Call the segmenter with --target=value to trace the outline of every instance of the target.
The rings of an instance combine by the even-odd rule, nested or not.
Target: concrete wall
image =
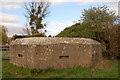
[[[62,38],[64,39],[63,42],[59,42],[59,38],[57,38],[56,42],[52,41],[52,38],[49,39],[51,40],[45,39],[45,44],[38,42],[41,40],[37,41],[38,38],[35,38],[31,40],[33,40],[37,43],[33,44],[28,44],[31,39],[26,39],[22,39],[22,41],[27,41],[25,42],[27,43],[19,43],[21,40],[16,40],[16,41],[11,44],[10,49],[10,62],[16,65],[26,67],[39,69],[56,68],[65,68],[78,67],[80,66],[85,67],[89,67],[93,66],[99,61],[102,59],[101,48],[101,44],[95,41],[93,39],[91,43],[90,39],[91,40],[90,38],[88,43],[87,43],[87,39],[85,39],[84,38],[84,42],[82,41],[83,39],[79,38],[78,38],[74,41],[70,43],[69,41],[74,39],[72,38],[67,38],[67,42],[68,41],[66,44],[66,38]],[[46,43],[49,41],[49,42],[47,45]],[[41,39],[40,37],[39,39]],[[62,40],[61,38],[60,40]],[[84,43],[85,41],[86,43]]]
[[[34,46],[30,45],[11,45],[10,50],[10,63],[12,63],[16,65],[25,67],[34,68],[33,65],[34,67],[33,63],[34,64],[33,62],[34,58],[33,59],[35,51],[35,50]]]

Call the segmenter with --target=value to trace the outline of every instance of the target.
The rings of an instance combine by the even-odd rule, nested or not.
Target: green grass
[[[106,69],[98,67],[95,68],[95,71],[93,71],[93,68],[87,68],[79,67],[75,68],[61,69],[44,69],[46,70],[38,69],[30,69],[17,66],[10,63],[9,64],[9,60],[3,59],[2,61],[3,63],[2,68],[3,66],[3,70],[2,77],[5,78],[118,78],[118,61],[116,60],[108,60],[108,61],[111,65],[112,67],[110,69]]]
[[[2,51],[2,59],[7,60],[9,60],[9,56],[7,55],[9,55],[9,51]]]

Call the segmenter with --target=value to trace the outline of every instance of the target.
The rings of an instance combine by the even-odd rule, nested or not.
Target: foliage
[[[81,15],[83,15],[82,19],[83,23],[86,23],[90,27],[94,28],[95,35],[97,40],[101,42],[105,40],[105,39],[104,35],[108,35],[107,31],[108,33],[108,28],[113,26],[114,22],[116,21],[118,17],[116,16],[114,11],[108,9],[110,8],[106,6],[101,6],[103,7],[94,7],[87,10],[84,10],[83,14]]]
[[[95,38],[94,34],[90,28],[89,27],[88,28],[86,24],[82,23],[77,23],[71,26],[72,27],[65,28],[62,32],[57,35],[57,37],[79,37],[90,38],[94,39]]]
[[[15,35],[11,38],[14,40],[18,38],[25,38],[25,36],[23,35]]]
[[[46,37],[44,33],[36,33],[31,35],[29,36],[31,37]]]
[[[84,10],[82,15],[83,15],[82,19],[82,23],[77,23],[68,28],[64,29],[64,31],[63,31],[56,36],[67,37],[86,37],[95,39],[99,41],[101,41],[102,40],[104,35],[108,33],[105,32],[109,29],[107,28],[110,27],[113,25],[114,21],[116,21],[117,17],[116,17],[114,12],[109,10],[108,7],[104,6],[100,7],[94,7],[87,10]]]
[[[2,43],[1,43],[1,41],[0,41],[0,44],[3,44],[3,45],[7,43],[8,40],[8,36],[7,36],[7,28],[5,26],[2,25],[0,25],[0,37],[1,37],[0,39],[2,40]],[[2,36],[2,37],[1,36]],[[1,38],[2,38],[2,39]]]
[[[106,49],[105,50],[104,49],[105,53],[107,53],[109,56],[112,51],[113,53],[112,49],[113,45],[116,46],[118,45],[115,43],[119,42],[117,41],[118,37],[117,38],[118,33],[117,28],[115,24],[115,21],[119,18],[115,15],[114,11],[108,10],[110,9],[106,6],[101,6],[103,7],[96,7],[90,8],[87,10],[83,10],[85,11],[81,14],[83,15],[82,19],[82,23],[77,23],[67,28],[66,28],[56,36],[59,37],[81,37],[94,39],[98,41],[104,46],[105,46]],[[117,48],[119,47],[116,47],[116,50],[114,47],[114,52],[117,52],[118,54],[117,50],[118,52]]]
[[[108,56],[109,55],[113,55],[115,52],[118,53],[117,51],[118,51],[117,49],[118,47],[116,43],[117,42],[119,41],[115,40],[119,38],[115,36],[119,35],[118,34],[117,32],[117,28],[115,22],[117,21],[118,17],[119,16],[116,16],[114,11],[108,9],[110,8],[106,6],[101,6],[103,7],[94,7],[87,10],[84,10],[83,14],[81,15],[83,15],[82,19],[83,23],[87,23],[85,24],[89,25],[89,27],[93,28],[93,31],[95,35],[95,40],[96,40],[102,43],[103,44],[105,44],[106,48],[105,54],[106,52]],[[116,49],[112,49],[113,46],[117,48]]]
[[[109,7],[105,6],[101,6],[103,7],[94,7],[87,10],[84,10],[83,14],[81,15],[83,15],[82,20],[83,22],[88,24],[89,22],[90,26],[90,27],[94,27],[105,28],[105,27],[110,25],[111,23],[111,26],[114,22],[115,20],[116,22],[117,17],[115,16],[115,12],[111,10],[109,10]]]
[[[31,26],[31,32],[32,34],[36,33],[40,33],[38,31],[38,29],[41,29],[45,27],[47,25],[42,23],[43,20],[49,13],[48,9],[50,5],[50,3],[46,1],[42,0],[43,1],[34,2],[30,2],[26,4],[25,5],[24,7],[27,12],[27,15],[24,16],[26,17],[28,21],[30,26]]]
[[[28,35],[15,35],[11,38],[14,40],[18,38],[24,38],[37,37],[45,37],[47,36],[43,33],[34,33],[36,34]]]
[[[106,36],[109,43],[108,48],[107,46],[108,49],[107,50],[110,54],[111,55],[116,56],[116,54],[119,58],[120,57],[119,53],[120,54],[119,48],[119,44],[118,44],[120,40],[119,36],[120,34],[119,29],[120,31],[120,25],[116,24],[111,28],[110,28],[108,32],[110,33],[107,35]]]

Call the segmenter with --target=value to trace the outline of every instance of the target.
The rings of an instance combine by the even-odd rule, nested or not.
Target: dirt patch
[[[107,69],[111,69],[112,67],[110,63],[109,64],[108,60],[101,60],[98,64],[97,62],[97,66],[100,67]]]

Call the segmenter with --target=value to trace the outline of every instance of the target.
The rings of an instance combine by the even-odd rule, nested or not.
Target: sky
[[[44,29],[47,30],[46,36],[50,35],[55,36],[67,27],[68,27],[74,24],[79,20],[81,19],[83,10],[86,9],[96,6],[100,6],[105,5],[109,6],[112,11],[113,9],[116,13],[117,16],[118,12],[118,1],[120,0],[110,0],[106,1],[100,0],[69,0],[51,0],[50,2],[52,3],[50,7],[49,8],[50,14],[45,18],[44,22],[48,23],[47,24],[46,28]],[[15,34],[22,35],[24,34],[23,29],[24,27],[25,29],[25,24],[27,21],[25,17],[24,16],[26,13],[25,9],[22,7],[24,6],[23,4],[24,2],[28,2],[31,0],[1,0],[0,5],[0,25],[3,25],[7,27],[8,31],[8,36],[11,37]]]

